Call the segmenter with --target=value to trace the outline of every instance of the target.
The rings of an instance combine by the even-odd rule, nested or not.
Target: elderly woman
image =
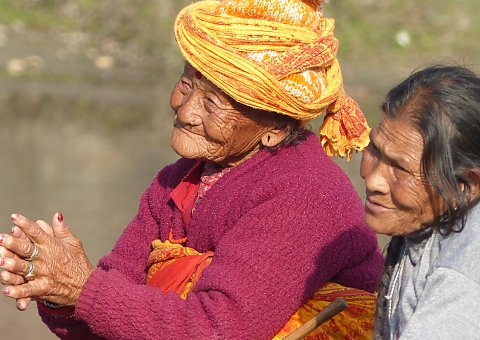
[[[392,236],[378,298],[375,339],[478,339],[478,310],[480,306],[480,207],[478,203],[480,186],[480,79],[467,69],[453,66],[436,66],[415,73],[389,92],[383,105],[384,115],[379,125],[371,131],[371,143],[364,152],[361,167],[361,175],[365,179],[366,191],[365,216],[367,224],[376,232]]]
[[[322,334],[366,335],[373,329],[374,295],[380,276],[383,261],[373,232],[364,226],[361,201],[347,177],[327,156],[321,146],[330,154],[348,155],[367,144],[369,130],[357,105],[344,92],[336,54],[337,42],[333,36],[333,21],[322,17],[321,0],[236,1],[202,1],[186,7],[178,16],[175,26],[176,40],[186,61],[184,71],[172,91],[170,103],[175,115],[170,146],[182,157],[177,162],[162,169],[141,198],[138,213],[127,227],[110,254],[102,258],[96,268],[91,265],[77,238],[73,236],[60,213],[54,215],[52,227],[41,221],[35,223],[18,214],[12,214],[16,237],[3,234],[0,239],[5,255],[1,264],[5,295],[15,299],[24,307],[29,298],[36,299],[43,320],[58,336],[67,338],[154,339],[223,339],[283,337],[306,320],[301,307],[310,297],[309,310],[321,307],[339,295],[349,299],[353,307],[321,330]],[[324,112],[328,113],[322,129],[322,140],[302,128],[305,122]]]

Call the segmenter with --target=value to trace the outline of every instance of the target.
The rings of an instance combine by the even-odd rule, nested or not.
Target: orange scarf
[[[147,285],[161,289],[164,294],[168,292],[175,292],[185,299],[187,294],[193,287],[200,277],[203,271],[211,262],[214,253],[210,251],[202,254],[191,248],[183,246],[179,244],[173,244],[168,241],[163,242],[159,240],[152,241],[153,249],[150,255],[147,264],[149,268],[147,276]]]
[[[237,102],[258,109],[286,115],[305,122],[326,113],[320,132],[322,145],[328,155],[337,155],[350,158],[353,150],[361,150],[369,143],[369,127],[358,104],[345,93],[340,65],[337,58],[338,42],[334,35],[334,19],[323,17],[322,6],[324,0],[234,0],[212,1],[197,1],[186,7],[179,13],[175,25],[175,37],[181,53],[188,62]]]
[[[316,291],[311,298],[294,313],[286,324],[272,339],[277,340],[282,339],[312,318],[338,297],[343,297],[347,303],[349,307],[307,335],[305,339],[313,338],[318,339],[371,339],[373,335],[373,324],[375,309],[375,294],[352,288],[345,287],[335,283],[328,282]],[[152,242],[153,250],[150,255],[147,264],[149,268],[147,276],[147,285],[159,288],[163,293],[172,292],[179,294],[182,299],[186,299],[187,294],[192,290],[195,284],[200,278],[204,269],[212,262],[213,252],[200,253],[194,249],[177,244],[173,244],[167,241],[156,240]]]

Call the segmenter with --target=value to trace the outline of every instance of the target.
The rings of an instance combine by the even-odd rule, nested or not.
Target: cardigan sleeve
[[[299,195],[307,192],[294,188],[289,192],[285,192],[245,212],[217,244],[212,264],[206,269],[195,290],[184,300],[172,292],[164,296],[159,290],[134,281],[124,271],[111,267],[101,267],[93,273],[83,290],[75,315],[91,328],[95,334],[108,338],[220,339],[247,338],[267,339],[272,337],[283,325],[294,311],[321,285],[347,265],[348,254],[341,253],[351,239],[351,233],[362,235],[361,215],[354,221],[343,218],[337,203],[326,204],[325,198],[311,193],[309,200],[298,206]],[[376,247],[368,241],[364,244],[367,252]],[[286,213],[289,207],[295,207],[294,212]],[[343,204],[350,205],[352,200],[346,199]]]
[[[117,242],[111,253],[101,259],[97,267],[92,276],[95,277],[97,272],[107,273],[112,272],[115,277],[120,277],[120,280],[132,287],[144,284],[146,276],[145,267],[148,256],[151,250],[151,241],[158,237],[158,226],[151,213],[150,208],[150,202],[154,201],[160,197],[162,190],[158,176],[142,195],[139,206],[138,212],[126,228]],[[42,305],[38,307],[39,313],[42,319],[50,329],[54,333],[64,339],[95,339],[96,337],[85,322],[77,319],[76,314],[83,310],[87,314],[91,312],[82,302],[82,296],[76,306],[74,313],[69,312],[64,314],[57,312],[60,310],[53,308],[49,308]],[[116,292],[116,278],[108,283],[109,288]],[[111,308],[105,305],[106,311]],[[81,295],[84,295],[83,290]]]

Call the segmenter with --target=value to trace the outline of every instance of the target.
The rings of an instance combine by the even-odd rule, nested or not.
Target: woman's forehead
[[[190,78],[200,83],[210,90],[216,92],[224,93],[223,92],[223,91],[206,77],[199,71],[193,66],[187,62],[185,62],[184,71],[184,75],[186,75]]]
[[[414,126],[410,120],[401,118],[394,118],[384,115],[381,120],[378,126],[372,129],[371,134],[372,143],[380,150],[391,158],[396,158],[401,157],[406,154],[411,158],[412,157],[420,159],[423,151],[423,139],[421,134]]]
[[[189,62],[185,61],[184,66],[184,72],[194,72],[196,70]]]

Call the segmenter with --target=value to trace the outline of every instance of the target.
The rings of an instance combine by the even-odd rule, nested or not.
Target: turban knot
[[[337,155],[351,157],[352,150],[362,150],[368,143],[369,128],[358,104],[345,94],[340,67],[337,58],[338,42],[333,33],[335,20],[323,17],[322,6],[323,0],[235,0],[213,1],[208,0],[194,3],[186,7],[179,13],[175,25],[175,36],[181,52],[187,61],[206,76],[209,80],[238,102],[254,108],[283,114],[305,122],[326,113],[320,132],[323,146],[328,155]]]

